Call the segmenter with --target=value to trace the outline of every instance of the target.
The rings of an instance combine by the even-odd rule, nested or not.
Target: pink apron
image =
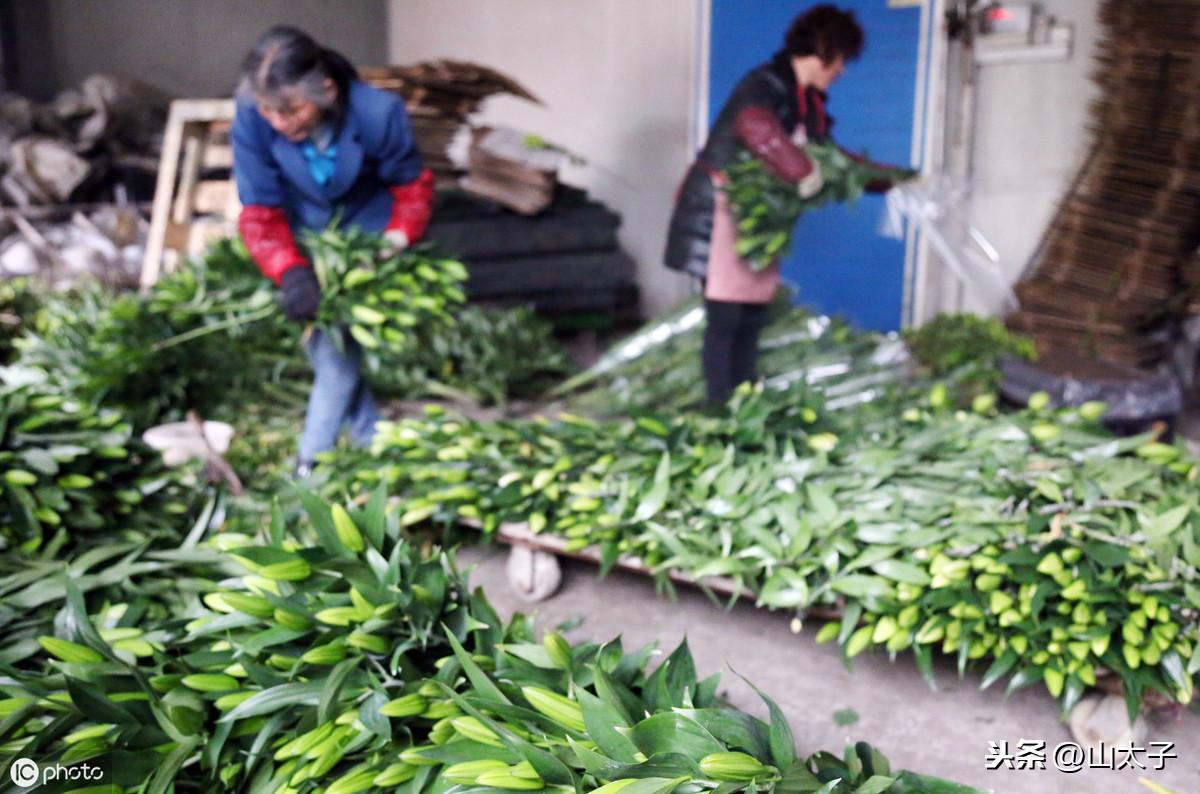
[[[727,197],[721,187],[726,180],[721,174],[712,174],[714,190],[714,222],[710,245],[705,292],[706,299],[727,302],[765,304],[771,301],[780,283],[780,266],[777,260],[761,271],[753,271],[748,263],[737,256],[735,246],[737,236],[736,223]]]

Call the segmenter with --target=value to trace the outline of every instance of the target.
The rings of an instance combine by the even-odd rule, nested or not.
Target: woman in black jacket
[[[779,261],[757,272],[735,254],[736,222],[721,187],[727,182],[724,172],[742,149],[751,152],[775,177],[794,184],[803,197],[815,196],[824,184],[819,165],[808,157],[803,148],[809,141],[827,141],[833,121],[824,111],[829,88],[843,72],[847,62],[860,56],[865,36],[852,12],[821,4],[796,17],[788,29],[783,48],[772,59],[751,71],[739,82],[714,123],[706,143],[683,180],[670,225],[665,258],[666,266],[703,279],[707,321],[702,358],[709,404],[723,404],[737,384],[755,379],[758,340],[770,302],[780,282]],[[868,186],[868,190],[883,191],[891,186],[882,182]]]

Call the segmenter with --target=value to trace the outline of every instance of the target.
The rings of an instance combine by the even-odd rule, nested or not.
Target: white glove
[[[824,185],[823,177],[820,165],[816,160],[812,160],[813,170],[806,176],[799,181],[797,185],[797,192],[800,197],[804,199],[812,198],[820,192]]]
[[[398,253],[408,248],[410,244],[410,242],[405,232],[397,229],[392,229],[384,232],[383,236],[385,240],[389,245],[393,253]]]

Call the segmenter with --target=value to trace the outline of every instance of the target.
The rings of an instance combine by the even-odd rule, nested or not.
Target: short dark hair
[[[816,55],[826,64],[841,56],[848,61],[858,58],[864,46],[865,35],[853,12],[841,9],[829,4],[822,4],[814,7],[796,16],[789,27],[785,39],[785,48],[792,57]]]

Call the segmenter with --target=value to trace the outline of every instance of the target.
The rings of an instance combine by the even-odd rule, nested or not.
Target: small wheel
[[[530,602],[540,602],[554,595],[561,583],[561,569],[556,555],[515,544],[510,550],[507,562],[507,576],[510,585],[521,598]]]

